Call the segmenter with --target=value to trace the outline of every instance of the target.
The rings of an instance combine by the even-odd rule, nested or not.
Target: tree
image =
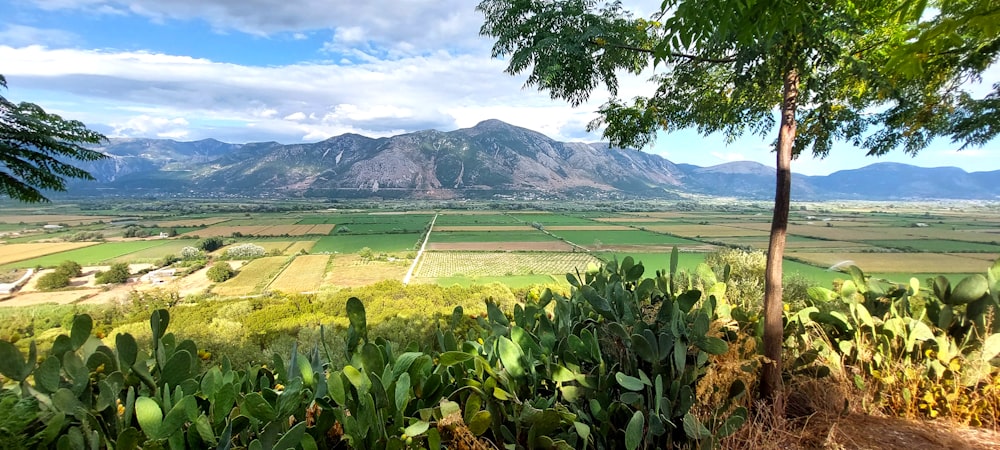
[[[221,261],[215,263],[206,273],[207,278],[211,281],[218,283],[223,282],[231,278],[235,275],[235,272],[227,262]]]
[[[66,191],[66,178],[94,179],[89,173],[64,161],[68,159],[84,161],[93,161],[108,157],[104,153],[85,148],[79,144],[97,144],[107,140],[103,135],[89,129],[80,121],[66,120],[55,114],[48,113],[36,104],[24,102],[14,104],[0,94],[0,194],[23,202],[48,202],[41,190]],[[6,79],[0,74],[0,87],[7,88]]]
[[[119,284],[127,282],[130,275],[130,271],[127,263],[115,263],[105,272],[98,272],[95,277],[95,281],[99,284]]]
[[[206,252],[211,252],[216,250],[220,248],[224,245],[224,240],[220,237],[210,237],[201,240],[196,243],[197,247],[202,250]]]
[[[828,154],[835,140],[845,141],[878,155],[900,147],[913,155],[947,129],[947,111],[952,107],[964,73],[941,57],[941,63],[921,66],[921,55],[905,52],[921,25],[926,1],[894,0],[821,1],[817,0],[665,0],[651,20],[636,18],[617,1],[573,0],[532,1],[514,0],[483,0],[476,8],[486,16],[480,33],[496,38],[492,56],[508,58],[508,74],[527,72],[527,84],[549,92],[551,97],[579,105],[601,84],[607,87],[612,97],[599,110],[599,117],[588,125],[590,131],[604,126],[603,134],[614,146],[642,148],[659,133],[694,127],[702,134],[722,133],[730,142],[743,134],[770,135],[777,124],[775,199],[766,265],[764,305],[764,363],[761,378],[761,397],[774,401],[775,412],[781,412],[782,304],[782,264],[790,206],[791,160],[807,149],[820,158]],[[618,74],[623,71],[638,74],[653,65],[654,95],[626,100],[617,98]],[[915,63],[921,70],[904,70]]]
[[[82,268],[80,264],[74,261],[67,260],[60,264],[55,270],[57,272],[65,274],[67,277],[72,278],[82,276]]]
[[[36,283],[37,288],[44,291],[49,291],[64,288],[70,284],[70,278],[66,273],[56,270],[55,272],[51,272],[41,276]]]

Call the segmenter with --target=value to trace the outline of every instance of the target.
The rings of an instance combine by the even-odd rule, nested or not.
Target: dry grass
[[[600,264],[600,261],[586,253],[537,253],[519,252],[515,253],[505,252],[494,253],[488,252],[425,252],[413,276],[424,278],[436,278],[462,275],[467,276],[489,276],[547,274],[563,274],[586,269],[588,264]]]
[[[553,226],[546,226],[545,229],[551,231],[626,231],[634,229],[623,225],[555,225]]]
[[[233,278],[217,285],[211,289],[213,293],[222,296],[235,296],[255,294],[259,292],[273,280],[288,258],[283,256],[259,258],[251,261],[241,268],[238,274]]]
[[[340,287],[357,287],[366,286],[383,280],[392,279],[402,280],[409,268],[410,260],[384,261],[363,261],[359,256],[352,254],[337,255],[332,262],[332,267],[326,276],[323,285],[334,285]]]
[[[281,274],[268,286],[269,290],[293,293],[315,291],[322,285],[330,255],[300,255],[295,258]]]
[[[34,258],[98,244],[95,242],[59,242],[57,243],[28,243],[6,244],[0,245],[0,265]]]
[[[0,307],[30,306],[49,303],[62,304],[69,304],[84,300],[102,291],[101,289],[81,289],[74,290],[51,292],[43,292],[23,293],[2,301],[0,301]]]
[[[663,222],[663,218],[651,217],[624,217],[619,217],[597,218],[593,219],[598,222],[629,223],[648,223]]]
[[[294,254],[298,253],[303,250],[307,252],[311,250],[316,243],[316,241],[295,241],[292,245],[285,249],[285,254]]]
[[[222,217],[211,217],[209,218],[199,218],[158,221],[156,220],[147,220],[139,223],[143,225],[150,226],[155,225],[162,228],[179,227],[186,227],[209,226],[224,222],[230,220],[230,218]]]

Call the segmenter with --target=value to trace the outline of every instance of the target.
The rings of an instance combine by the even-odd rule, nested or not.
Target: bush
[[[235,275],[235,272],[227,262],[220,261],[216,263],[207,271],[206,275],[208,279],[214,282],[223,282],[231,278]]]
[[[243,260],[257,258],[265,256],[267,253],[263,247],[255,244],[240,244],[227,249],[224,256],[229,259],[236,259]]]
[[[55,269],[57,273],[65,274],[68,278],[72,278],[82,276],[82,268],[80,264],[74,261],[64,261]]]
[[[224,243],[221,237],[210,237],[198,241],[197,246],[200,249],[206,252],[211,252],[216,250],[222,247]]]
[[[127,282],[130,275],[129,267],[127,263],[116,263],[111,266],[109,270],[105,272],[98,272],[95,279],[98,284],[119,284]]]
[[[70,284],[70,277],[64,273],[57,270],[56,272],[47,273],[39,278],[36,285],[38,289],[45,291],[49,291],[64,288]]]
[[[188,246],[182,248],[180,252],[181,258],[185,260],[199,259],[204,256],[203,252],[197,248]]]

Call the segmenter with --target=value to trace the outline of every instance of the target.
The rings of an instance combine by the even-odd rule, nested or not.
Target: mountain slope
[[[110,159],[82,165],[96,177],[97,182],[76,182],[70,189],[77,194],[133,195],[147,193],[198,195],[281,196],[310,196],[338,198],[483,198],[503,197],[560,199],[675,198],[683,193],[763,199],[774,197],[774,169],[754,162],[733,162],[707,167],[673,163],[657,155],[637,150],[610,148],[606,145],[558,142],[539,133],[495,120],[486,120],[473,127],[447,132],[428,130],[379,139],[349,133],[316,143],[284,145],[275,142],[228,144],[213,140],[190,142],[142,139],[116,139],[98,149],[109,155]],[[1000,199],[1000,171],[968,173],[956,168],[925,169],[904,164],[880,163],[859,169],[837,172],[826,177],[793,175],[794,200],[945,198]]]

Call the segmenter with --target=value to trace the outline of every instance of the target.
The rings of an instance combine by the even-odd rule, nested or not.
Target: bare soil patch
[[[21,293],[0,302],[0,307],[8,307],[29,306],[49,303],[64,304],[74,303],[88,298],[102,291],[99,289],[75,289],[65,291]]]
[[[355,254],[336,255],[330,270],[321,285],[332,285],[340,287],[357,287],[366,286],[383,280],[392,279],[402,280],[409,268],[411,260],[381,261],[365,261]]]

